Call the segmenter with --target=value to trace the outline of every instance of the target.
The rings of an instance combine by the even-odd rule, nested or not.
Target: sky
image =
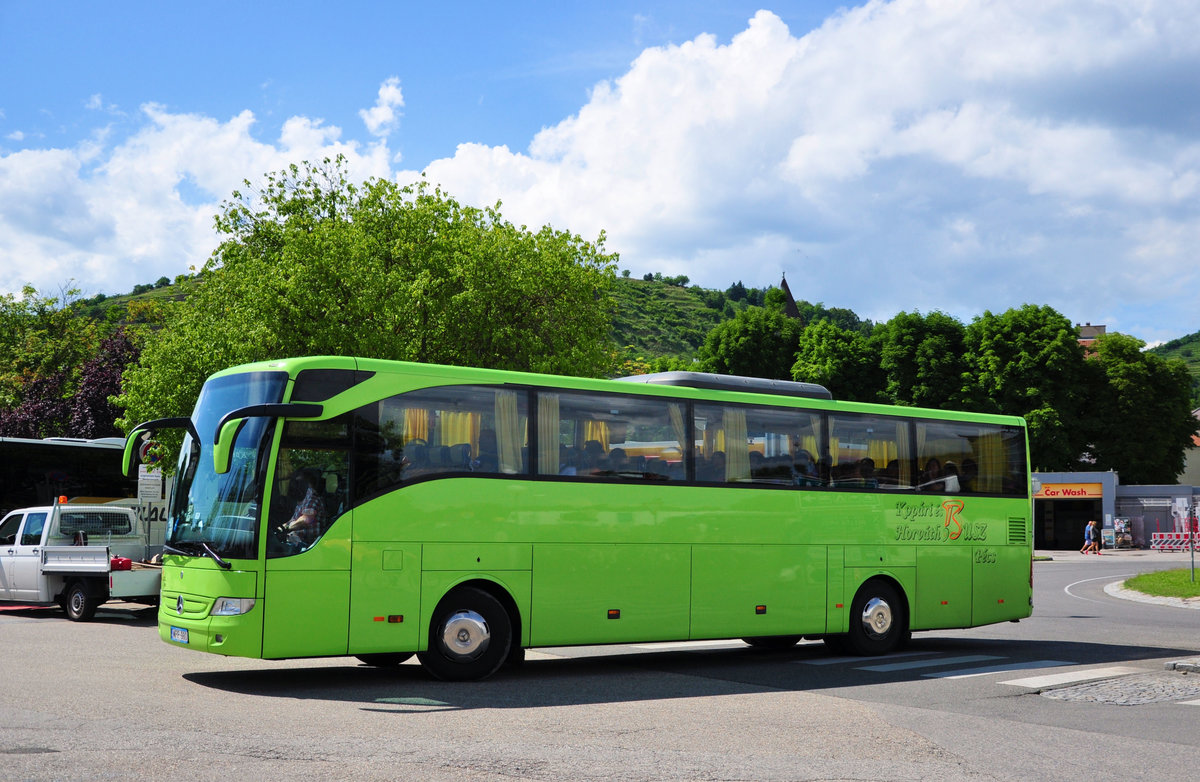
[[[965,321],[1028,303],[1051,306],[1076,323],[1102,324],[1153,344],[1200,331],[1200,5],[1193,0],[877,0],[860,5],[814,2],[434,3],[342,1],[164,3],[0,0],[0,295],[31,284],[46,296],[76,285],[86,295],[118,293],[201,268],[219,242],[212,219],[234,191],[290,164],[344,155],[352,178],[427,179],[466,204],[500,206],[506,220],[536,228],[546,224],[604,243],[634,277],[659,272],[710,288],[777,285],[784,275],[795,297],[883,322],[901,311],[942,311]]]

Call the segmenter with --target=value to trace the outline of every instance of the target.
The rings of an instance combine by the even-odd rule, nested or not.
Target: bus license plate
[[[188,644],[188,629],[171,626],[170,631],[170,637],[172,641],[184,644]]]

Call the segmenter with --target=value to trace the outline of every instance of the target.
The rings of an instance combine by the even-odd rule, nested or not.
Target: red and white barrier
[[[1189,541],[1195,540],[1196,550],[1200,551],[1200,540],[1189,533],[1152,533],[1151,549],[1159,551],[1189,551]]]

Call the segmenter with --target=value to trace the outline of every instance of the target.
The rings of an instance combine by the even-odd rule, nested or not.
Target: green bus
[[[1026,618],[1032,611],[1031,501],[1025,424],[1021,418],[840,402],[816,384],[681,372],[602,380],[341,357],[306,357],[238,366],[208,378],[191,417],[141,423],[126,440],[126,472],[138,441],[171,426],[184,430],[166,541],[158,631],[166,643],[210,653],[268,659],[351,655],[370,665],[395,665],[416,654],[431,675],[448,680],[485,678],[533,647],[740,638],[755,646],[783,646],[818,637],[837,650],[864,655],[888,654],[918,630],[967,627]]]

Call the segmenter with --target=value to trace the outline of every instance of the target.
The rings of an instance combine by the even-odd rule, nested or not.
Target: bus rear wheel
[[[849,631],[843,638],[848,650],[855,654],[865,656],[876,656],[889,653],[897,649],[907,636],[907,621],[906,608],[897,590],[884,580],[872,580],[860,587],[851,605]]]
[[[505,609],[497,599],[484,590],[473,587],[460,587],[450,591],[437,606],[431,619],[427,651],[417,653],[421,664],[436,678],[449,681],[482,680],[494,674],[509,658],[512,641],[512,622]]]

